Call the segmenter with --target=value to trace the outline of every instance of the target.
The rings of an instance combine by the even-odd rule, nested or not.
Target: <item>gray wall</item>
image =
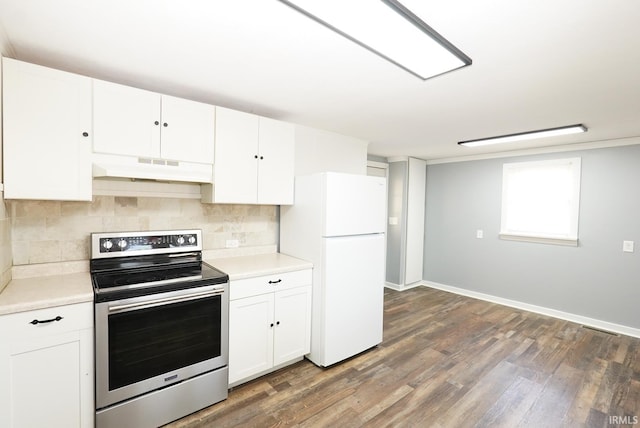
[[[632,327],[640,329],[640,145],[550,154],[431,165],[427,166],[426,237],[423,276],[425,280]],[[582,173],[578,248],[502,240],[498,238],[501,210],[502,163],[570,157],[582,157]],[[622,253],[622,240],[635,240],[636,253]],[[484,239],[476,239],[476,229],[484,229]]]

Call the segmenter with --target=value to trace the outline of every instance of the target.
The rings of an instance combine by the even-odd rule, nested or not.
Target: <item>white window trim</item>
[[[499,237],[504,240],[538,243],[560,245],[567,246],[571,246],[578,247],[578,239],[566,238],[560,238],[537,236],[533,235],[517,234],[500,233]]]
[[[578,246],[579,199],[580,193],[581,157],[539,161],[511,163],[504,163],[503,170],[502,205],[500,238],[506,240],[551,244],[569,246]],[[570,227],[570,231],[568,235],[549,235],[541,233],[526,233],[519,231],[508,230],[506,227],[507,221],[507,180],[510,171],[517,169],[522,169],[535,166],[543,166],[560,165],[564,165],[568,164],[572,166],[573,180],[573,195],[571,209],[572,217]]]

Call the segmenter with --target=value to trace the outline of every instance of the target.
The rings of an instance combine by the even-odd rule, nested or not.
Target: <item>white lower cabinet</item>
[[[275,313],[274,318],[276,322],[274,333],[273,361],[274,367],[311,352],[310,351],[310,331],[307,331],[310,326],[311,312],[311,286],[307,286],[278,292],[274,293],[275,309]]]
[[[16,428],[41,427],[59,428],[82,427],[92,427],[94,423],[93,352],[93,303],[82,303],[0,316],[0,426]]]
[[[256,377],[300,359],[310,351],[311,303],[311,269],[270,276],[263,276],[245,280],[231,281],[231,296],[229,312],[229,382],[232,386]]]

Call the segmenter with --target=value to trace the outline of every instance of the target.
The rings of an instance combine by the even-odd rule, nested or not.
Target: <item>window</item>
[[[577,246],[578,241],[578,225],[581,161],[580,157],[545,161],[509,163],[503,165],[502,212],[500,238],[517,240]]]

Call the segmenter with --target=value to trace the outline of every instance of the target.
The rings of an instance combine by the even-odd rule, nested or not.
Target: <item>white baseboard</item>
[[[553,309],[539,306],[482,293],[456,287],[423,280],[420,284],[424,286],[473,298],[519,309],[544,315],[580,324],[602,330],[629,336],[633,337],[640,338],[640,329],[613,323]]]
[[[250,381],[260,377],[266,374],[273,372],[290,365],[303,360],[304,356],[301,356],[280,364],[256,374],[250,376],[239,380],[229,384],[229,389],[239,385]]]
[[[389,282],[385,282],[385,287],[392,289],[396,291],[402,291],[424,285],[422,281],[420,281],[410,284],[397,284]]]

